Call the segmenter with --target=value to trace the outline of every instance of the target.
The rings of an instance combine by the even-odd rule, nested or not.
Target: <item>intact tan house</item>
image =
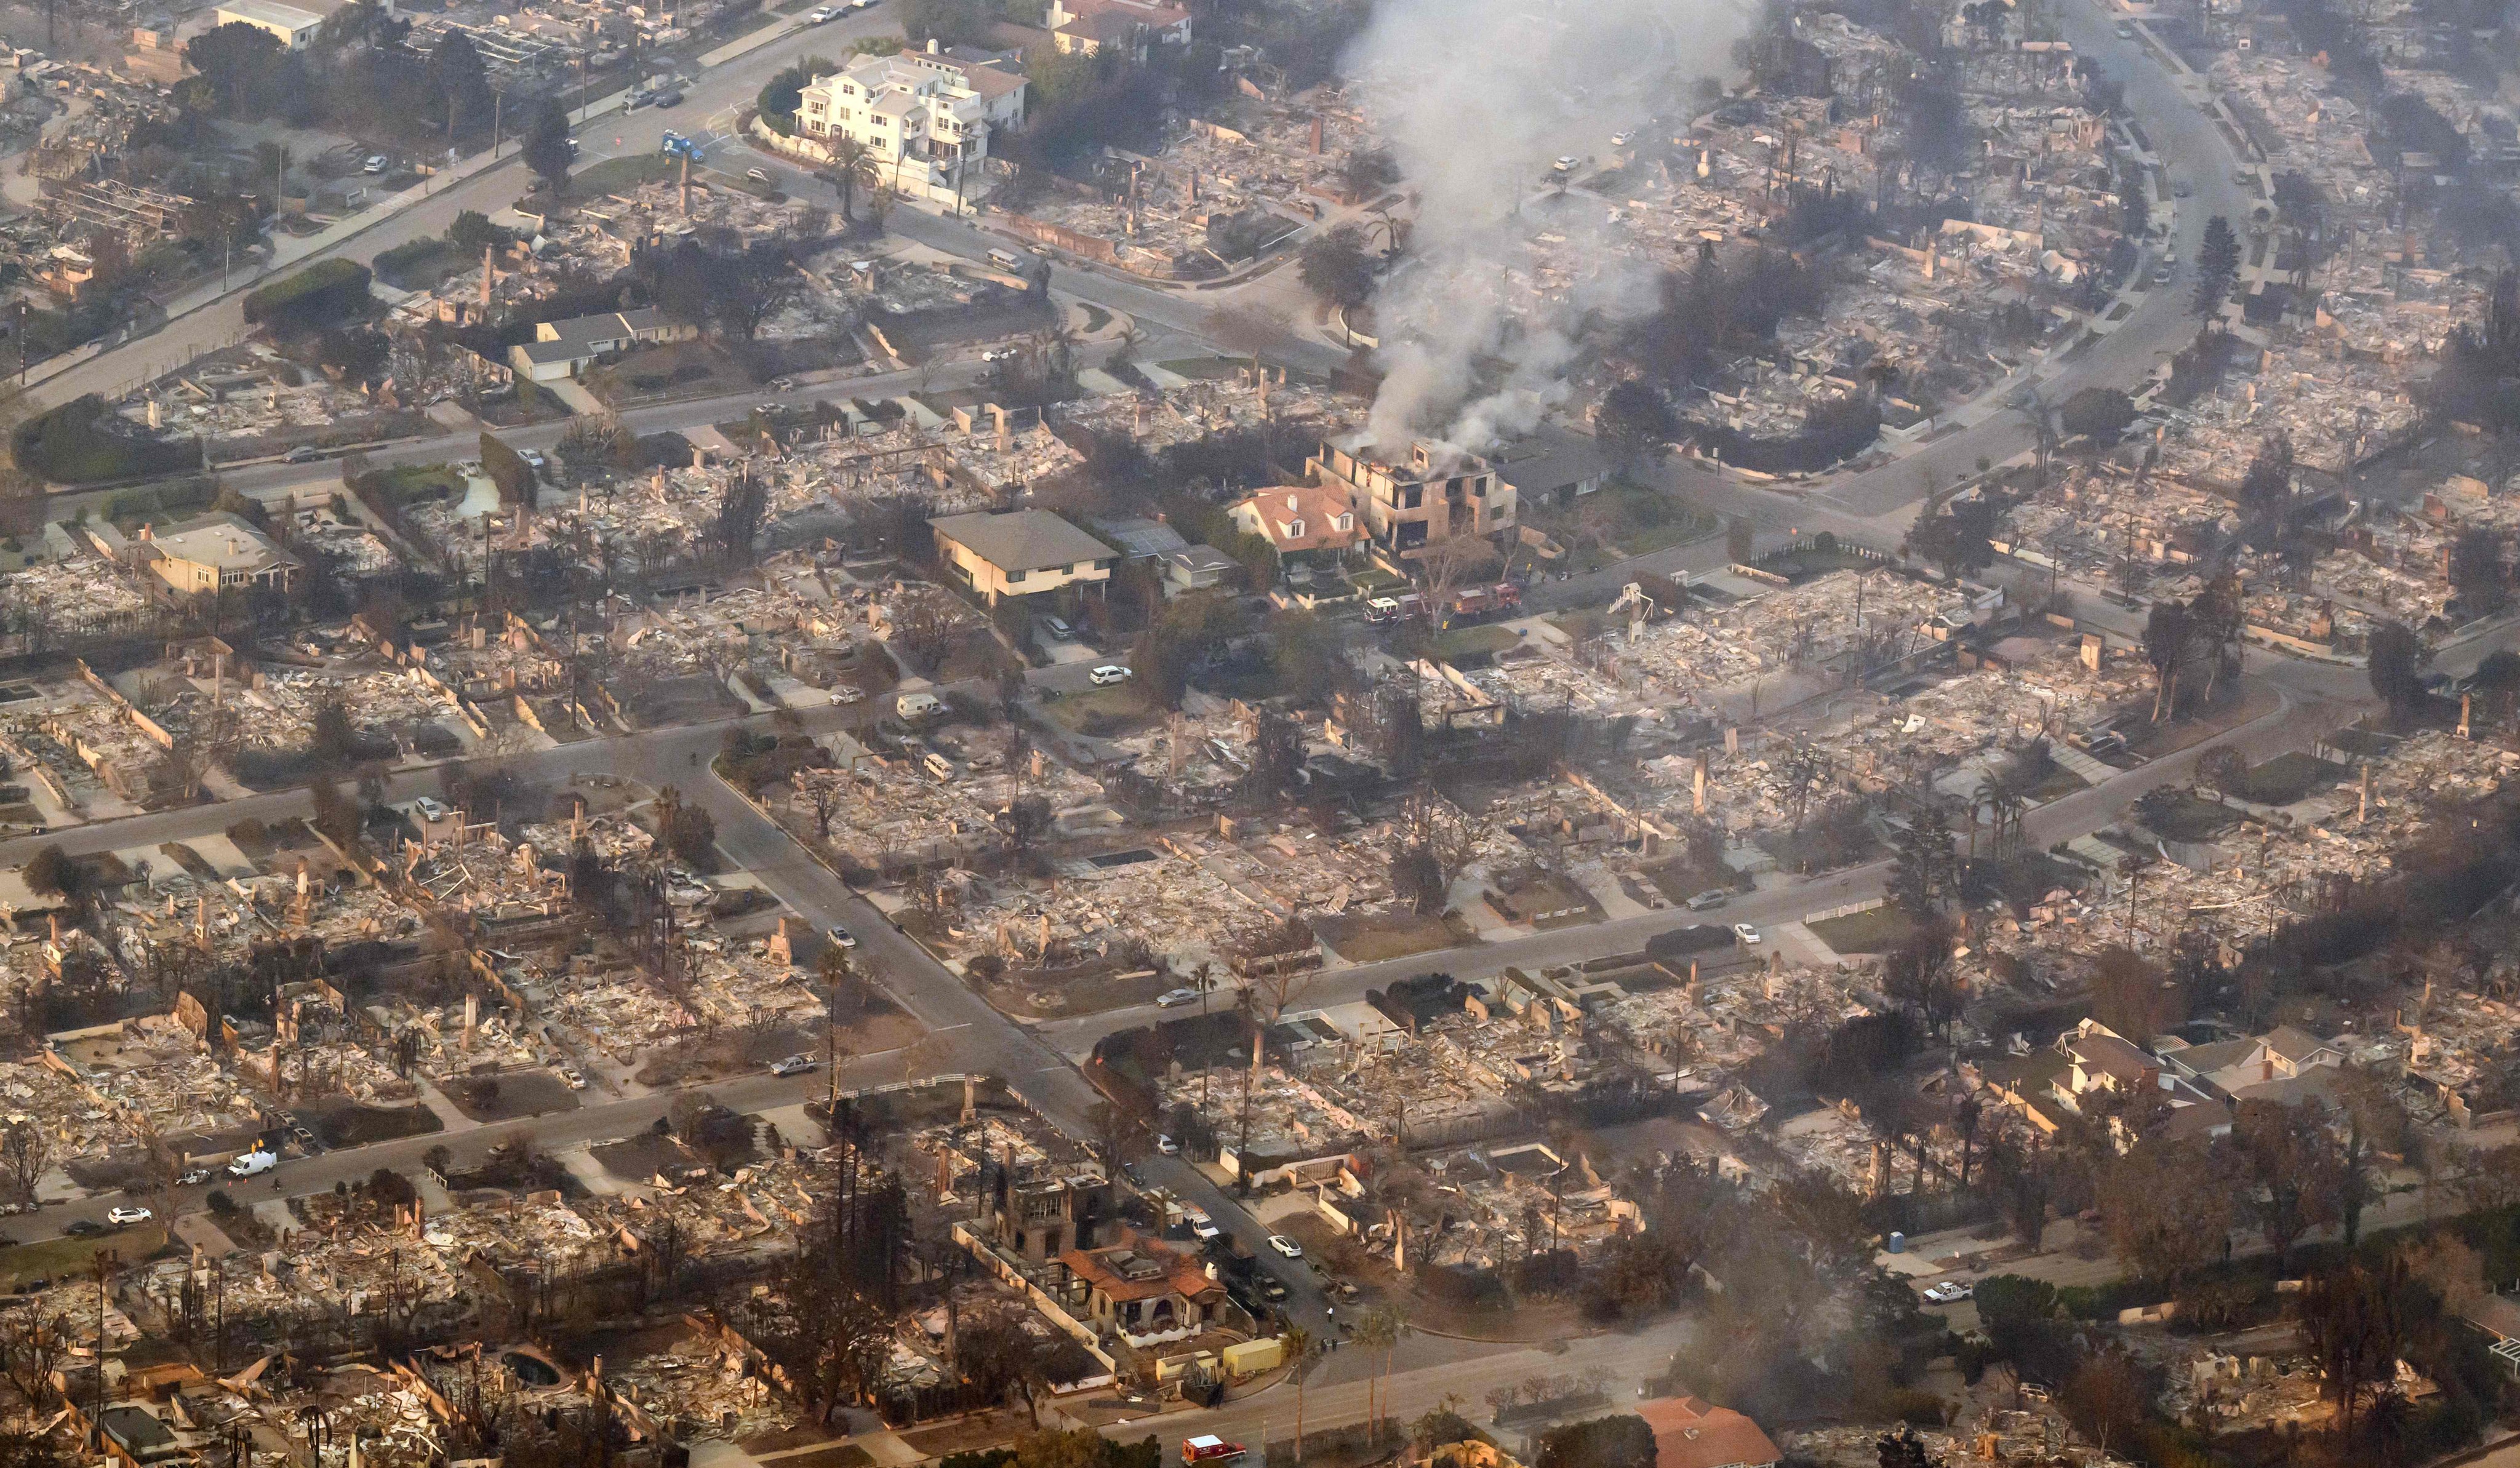
[[[2340,1045],[2286,1024],[2258,1037],[2186,1045],[2173,1037],[2155,1042],[2160,1058],[2171,1073],[2233,1103],[2246,1099],[2270,1099],[2289,1104],[2314,1097],[2325,1099],[2343,1075],[2346,1055]]]
[[[2162,1133],[2171,1135],[2218,1136],[2229,1134],[2232,1122],[2228,1104],[2163,1065],[2159,1057],[2139,1047],[2095,1019],[2087,1018],[2057,1038],[2056,1046],[2067,1062],[2062,1072],[2049,1084],[2048,1099],[2070,1113],[2083,1114],[2086,1098],[2109,1091],[2125,1096],[2140,1091],[2154,1091],[2169,1113]],[[2110,1129],[2121,1152],[2134,1143],[2119,1115],[2109,1116]]]
[[[262,531],[235,513],[220,512],[202,516],[160,533],[145,526],[131,549],[135,559],[179,594],[191,595],[229,590],[266,589],[287,592],[303,566],[297,557],[274,544]]]
[[[1024,510],[1005,512],[977,512],[933,518],[929,522],[936,539],[938,558],[956,581],[973,591],[992,606],[1007,598],[1040,595],[1075,585],[1107,583],[1120,556],[1109,546],[1048,511]]]

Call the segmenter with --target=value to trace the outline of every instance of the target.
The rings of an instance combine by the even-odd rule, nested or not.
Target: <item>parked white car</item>
[[[1118,665],[1102,665],[1093,669],[1089,675],[1091,683],[1097,687],[1114,686],[1130,680],[1134,675],[1131,669]]]
[[[1955,1281],[1944,1281],[1927,1288],[1923,1293],[1923,1299],[1936,1304],[1949,1304],[1971,1299],[1974,1288],[1966,1282]]]
[[[1282,1256],[1290,1260],[1303,1258],[1303,1250],[1296,1241],[1282,1234],[1271,1234],[1267,1240],[1270,1247]]]
[[[150,1221],[154,1216],[153,1211],[145,1207],[129,1206],[116,1206],[109,1211],[107,1218],[109,1223],[117,1226],[126,1226]]]
[[[1732,929],[1736,938],[1744,945],[1758,945],[1764,942],[1761,932],[1755,925],[1745,922],[1733,923]]]

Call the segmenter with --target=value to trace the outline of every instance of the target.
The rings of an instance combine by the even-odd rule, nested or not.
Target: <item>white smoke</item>
[[[1612,132],[1639,128],[1639,152],[1650,156],[1671,140],[1642,131],[1652,117],[1687,118],[1696,78],[1723,72],[1752,18],[1739,0],[1382,0],[1345,60],[1417,201],[1407,262],[1385,282],[1374,302],[1384,378],[1370,421],[1372,443],[1393,447],[1425,435],[1483,450],[1494,438],[1525,430],[1564,395],[1588,327],[1652,310],[1656,278],[1680,242],[1651,242],[1643,259],[1609,248],[1613,200],[1574,194],[1534,198],[1557,156],[1605,157]],[[1574,280],[1534,280],[1534,266],[1542,259],[1576,263]]]

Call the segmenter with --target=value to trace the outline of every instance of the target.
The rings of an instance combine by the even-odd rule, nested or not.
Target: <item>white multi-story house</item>
[[[827,147],[844,138],[864,146],[877,180],[903,194],[924,198],[968,197],[978,192],[978,163],[987,156],[994,130],[1021,126],[1027,81],[1001,60],[982,53],[945,52],[931,42],[929,51],[863,58],[838,73],[817,77],[803,89],[796,117],[798,134]]]

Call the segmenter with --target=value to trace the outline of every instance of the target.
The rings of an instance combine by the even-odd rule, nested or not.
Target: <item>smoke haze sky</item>
[[[1370,423],[1373,443],[1397,446],[1413,435],[1438,437],[1474,449],[1530,426],[1558,399],[1588,322],[1641,316],[1655,305],[1655,269],[1589,246],[1606,227],[1607,200],[1572,200],[1543,220],[1515,209],[1561,155],[1599,158],[1613,132],[1689,113],[1693,80],[1728,69],[1732,43],[1750,28],[1750,11],[1733,0],[1382,0],[1345,63],[1417,200],[1408,262],[1385,282],[1374,303],[1385,378]],[[1528,270],[1530,237],[1543,228],[1566,239],[1552,251],[1587,267],[1569,290],[1538,312],[1517,317],[1505,304],[1508,273]],[[1506,368],[1503,380],[1478,381],[1479,362]]]

